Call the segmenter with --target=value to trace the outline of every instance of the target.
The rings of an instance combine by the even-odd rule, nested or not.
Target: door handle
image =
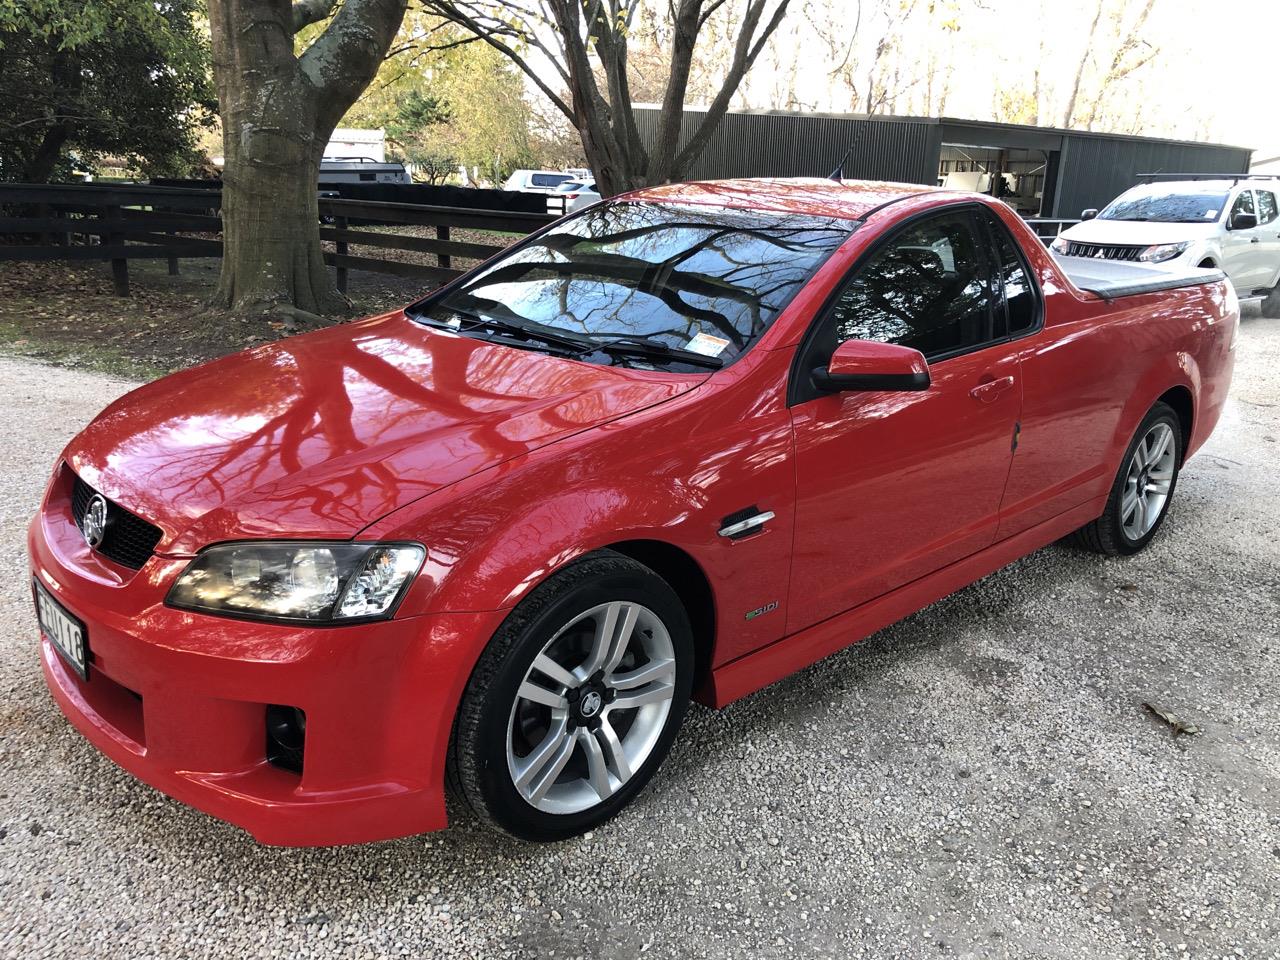
[[[1261,242],[1260,241],[1258,237],[1254,237],[1249,241],[1254,244]]]
[[[970,396],[984,403],[990,403],[994,401],[1002,394],[1013,386],[1016,380],[1011,376],[1006,376],[1001,378],[983,383],[970,390]]]

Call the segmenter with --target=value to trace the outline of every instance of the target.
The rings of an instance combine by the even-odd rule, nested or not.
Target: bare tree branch
[[[1071,90],[1063,116],[1062,127],[1069,127],[1074,115],[1082,81],[1093,49],[1098,26],[1103,10],[1104,0],[1097,0],[1097,6],[1088,33],[1084,52],[1077,68]]]
[[[790,0],[780,0],[767,24],[757,33],[757,26],[766,8],[766,0],[751,0],[738,37],[733,59],[719,92],[710,104],[700,127],[677,156],[669,169],[673,175],[680,176],[705,147],[716,127],[727,111],[733,96],[745,75],[751,68],[771,34],[775,31],[785,15]]]
[[[559,111],[572,121],[574,117],[573,109],[546,81],[540,74],[531,67],[523,55],[517,48],[526,43],[545,49],[533,37],[499,20],[486,16],[478,10],[476,4],[451,0],[423,0],[424,9],[471,31],[474,35],[502,53],[537,86]],[[569,79],[561,64],[553,59],[553,63],[564,79]],[[504,36],[515,40],[514,44],[507,43]]]
[[[640,0],[422,0],[425,10],[465,29],[507,56],[576,127],[593,174],[606,195],[680,176],[702,150],[764,46],[785,15],[791,0],[745,0],[742,16],[734,22],[733,55],[703,123],[690,142],[677,151],[698,39],[714,14],[729,7],[729,0],[665,0],[671,33],[660,30],[662,46],[670,50],[655,139],[646,149],[633,105],[630,44]],[[556,79],[569,91],[567,96],[552,86]],[[544,60],[557,76],[548,80]]]

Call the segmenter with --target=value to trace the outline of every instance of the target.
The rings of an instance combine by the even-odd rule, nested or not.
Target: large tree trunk
[[[318,226],[317,185],[320,159],[328,136],[318,141],[309,91],[275,89],[270,97],[250,96],[223,106],[225,159],[222,204],[224,250],[220,280],[211,304],[238,314],[270,312],[287,305],[310,314],[327,315],[340,313],[350,307],[323,261]]]
[[[70,51],[59,50],[53,53],[51,60],[51,84],[55,99],[51,109],[53,118],[43,134],[40,144],[24,165],[21,177],[24,182],[45,183],[50,179],[61,156],[63,149],[73,130],[70,115],[80,112],[74,105],[80,93],[83,81],[79,55]]]
[[[20,180],[32,183],[45,183],[49,180],[60,157],[64,146],[71,132],[68,123],[58,122],[47,128],[36,151],[24,164]]]
[[[223,124],[225,162],[222,193],[223,253],[220,280],[209,306],[238,314],[274,312],[289,320],[302,314],[333,315],[351,308],[324,265],[320,243],[317,186],[320,159],[337,122],[372,79],[403,17],[407,0],[346,0],[322,35],[300,57],[294,56],[293,32],[301,26],[325,18],[337,0],[305,0],[292,6],[288,0],[209,0],[214,72]]]

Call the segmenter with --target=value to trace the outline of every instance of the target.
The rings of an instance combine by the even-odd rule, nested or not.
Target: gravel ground
[[[554,846],[531,847],[486,832],[460,813],[451,829],[433,836],[339,850],[273,850],[138,783],[96,753],[60,718],[39,677],[22,536],[61,442],[128,384],[78,372],[0,360],[0,387],[11,408],[0,450],[0,544],[0,957],[636,957],[1280,957],[1280,544],[1280,320],[1246,319],[1232,401],[1216,436],[1183,475],[1172,514],[1154,546],[1136,560],[1107,560],[1053,546],[721,713],[695,707],[672,757],[636,806],[596,834]],[[1143,701],[1158,702],[1204,728],[1198,736],[1176,738],[1141,707]]]

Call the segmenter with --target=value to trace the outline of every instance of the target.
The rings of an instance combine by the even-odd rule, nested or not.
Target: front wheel
[[[556,840],[579,834],[611,818],[641,790],[666,755],[683,719],[692,687],[693,639],[688,617],[672,588],[646,566],[607,550],[578,561],[537,588],[504,622],[479,660],[465,692],[456,722],[449,760],[452,785],[484,822],[527,840]]]
[[[1181,425],[1174,410],[1163,402],[1157,402],[1144,418],[1126,452],[1103,513],[1099,518],[1074,533],[1069,539],[1076,545],[1092,551],[1110,555],[1131,555],[1144,548],[1153,539],[1164,520],[1175,488],[1182,457]]]

